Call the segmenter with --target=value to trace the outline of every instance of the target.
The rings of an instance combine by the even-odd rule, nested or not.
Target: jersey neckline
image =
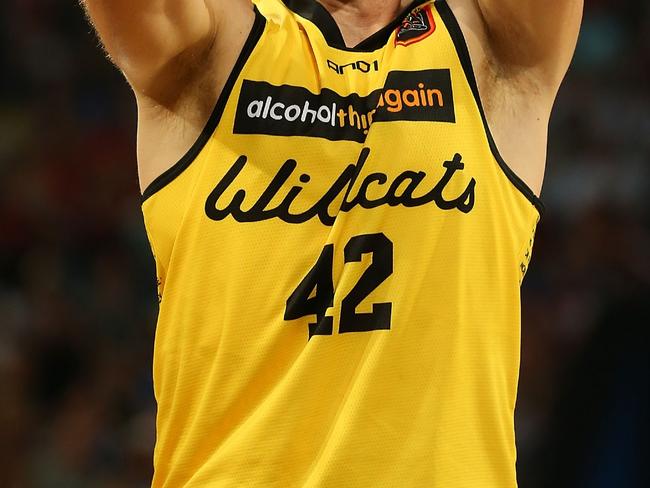
[[[335,20],[326,8],[316,0],[282,0],[287,8],[316,25],[323,35],[328,45],[339,50],[355,52],[372,52],[385,46],[392,33],[402,22],[407,15],[414,9],[420,5],[428,2],[431,0],[413,0],[396,18],[383,28],[368,37],[353,47],[346,46],[340,29]]]

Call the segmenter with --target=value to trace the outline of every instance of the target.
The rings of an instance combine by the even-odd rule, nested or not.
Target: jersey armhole
[[[455,16],[448,4],[446,0],[436,0],[435,5],[451,37],[474,98],[477,104],[491,151],[501,169],[510,181],[534,206],[541,216],[544,212],[545,208],[543,202],[532,190],[510,167],[504,160],[499,151],[492,135],[485,113],[481,99],[467,43],[465,37]]]
[[[210,139],[219,125],[222,116],[231,93],[240,74],[262,35],[267,21],[255,5],[254,10],[255,17],[254,23],[240,54],[227,80],[210,116],[198,138],[181,159],[153,180],[142,193],[141,199],[142,203],[169,184],[188,168],[197,157]]]

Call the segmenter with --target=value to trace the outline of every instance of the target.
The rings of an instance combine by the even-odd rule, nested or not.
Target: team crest
[[[395,45],[407,46],[420,41],[431,35],[435,31],[436,27],[430,4],[423,7],[419,7],[414,10],[405,18],[400,26],[397,30],[395,40]]]

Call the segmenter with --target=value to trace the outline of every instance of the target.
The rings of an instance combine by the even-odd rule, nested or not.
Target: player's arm
[[[107,52],[114,63],[121,69],[136,92],[156,98],[177,92],[185,77],[191,76],[193,70],[201,70],[200,61],[208,58],[207,54],[213,49],[218,40],[222,20],[226,19],[226,8],[229,16],[245,15],[244,9],[252,10],[250,0],[80,0],[96,30]]]
[[[552,89],[557,89],[568,68],[575,49],[582,16],[584,0],[471,0],[477,2],[484,25],[486,35],[493,57],[504,70],[511,69],[515,72],[525,69],[534,70],[537,79]]]

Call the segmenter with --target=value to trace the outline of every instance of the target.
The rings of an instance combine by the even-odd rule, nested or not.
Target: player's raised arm
[[[538,80],[546,83],[554,91],[559,85],[568,67],[574,52],[581,20],[584,0],[471,0],[477,2],[485,25],[488,42],[494,58],[505,68],[511,67],[516,70],[523,68],[534,69],[539,72]]]
[[[220,25],[227,7],[230,15],[237,15],[246,5],[251,9],[251,1],[241,0],[81,0],[111,59],[123,72],[136,92],[154,97],[176,92],[185,77],[191,76],[192,70],[199,70],[218,40]]]

